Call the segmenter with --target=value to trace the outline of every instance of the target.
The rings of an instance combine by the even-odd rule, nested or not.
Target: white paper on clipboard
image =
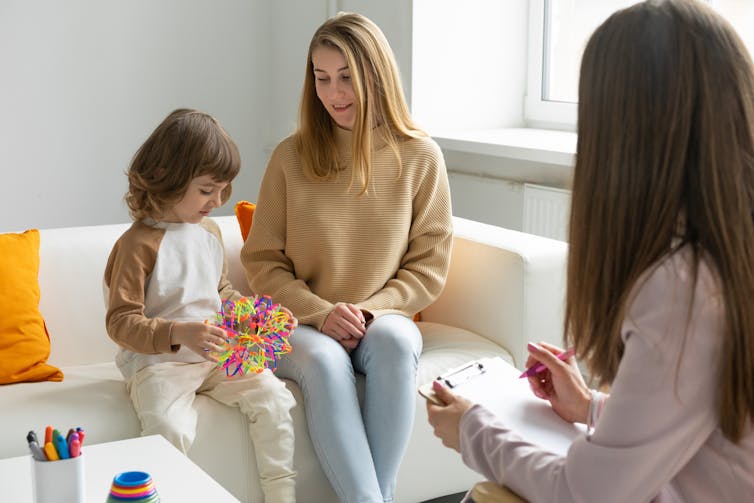
[[[478,360],[470,363],[479,363],[484,370],[477,372],[471,377],[472,371],[467,371],[465,378],[456,382],[451,391],[484,406],[495,414],[505,426],[516,432],[525,440],[560,455],[565,455],[574,438],[585,435],[586,430],[585,425],[568,423],[558,416],[547,401],[537,398],[530,389],[527,379],[519,378],[521,372],[500,358],[496,357]],[[463,366],[457,369],[467,368]]]

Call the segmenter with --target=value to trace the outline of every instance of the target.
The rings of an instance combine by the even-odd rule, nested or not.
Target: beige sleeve
[[[106,315],[106,329],[109,337],[119,345],[129,350],[140,353],[153,354],[176,352],[179,346],[170,344],[173,322],[158,318],[150,319],[144,315],[146,282],[154,267],[159,246],[165,230],[152,228],[137,222],[114,244],[105,269],[104,280],[108,290],[108,307]]]

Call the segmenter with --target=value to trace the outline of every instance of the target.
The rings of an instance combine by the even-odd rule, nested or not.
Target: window
[[[530,126],[575,129],[578,80],[581,55],[591,33],[615,11],[633,5],[636,0],[532,0],[530,4],[529,21],[530,28],[529,51],[529,67],[525,105],[525,120]],[[708,0],[710,4],[731,22],[751,52],[754,52],[754,4],[751,0]]]
[[[564,129],[575,129],[578,80],[581,54],[592,32],[615,11],[633,5],[636,0],[531,0],[530,5],[530,15],[529,70],[525,103],[525,114],[527,122],[530,126]]]

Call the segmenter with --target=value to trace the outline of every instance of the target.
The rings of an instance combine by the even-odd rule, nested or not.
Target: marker
[[[49,461],[56,461],[60,459],[57,452],[55,448],[51,442],[47,442],[44,446],[44,452],[46,456]]]
[[[70,456],[69,449],[65,439],[59,432],[53,433],[53,443],[56,449],[60,459],[68,459]]]
[[[42,450],[39,446],[38,442],[35,440],[33,440],[28,442],[29,447],[33,458],[38,461],[46,461],[48,460],[46,456]]]
[[[76,430],[77,435],[78,433],[80,444],[83,445],[85,437],[85,432],[82,427],[77,427]]]
[[[79,439],[78,434],[74,432],[71,436],[69,443],[70,458],[74,458],[80,456],[81,452],[81,443]]]
[[[543,363],[539,363],[529,368],[520,375],[519,378],[527,377],[531,377],[543,371],[547,368]],[[575,354],[575,348],[570,348],[565,351],[561,353],[556,356],[559,360],[564,361],[571,357]]]
[[[45,444],[50,443],[52,442],[53,434],[53,430],[52,426],[47,426],[45,430]]]

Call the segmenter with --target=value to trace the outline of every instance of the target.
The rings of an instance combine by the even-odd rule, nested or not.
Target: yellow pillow
[[[240,228],[243,241],[245,242],[248,236],[251,227],[253,215],[256,207],[256,204],[246,201],[238,201],[235,206],[235,212]]]
[[[4,384],[27,381],[63,381],[63,373],[58,369],[45,363],[50,353],[50,341],[44,321],[39,310],[40,291],[38,284],[40,238],[38,230],[29,230],[20,234],[0,234],[0,315],[0,384]]]

